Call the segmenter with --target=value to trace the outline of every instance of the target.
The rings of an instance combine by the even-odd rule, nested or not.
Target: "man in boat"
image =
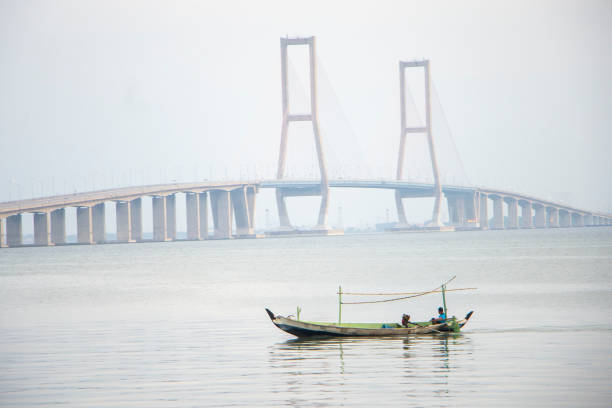
[[[446,319],[446,315],[444,310],[443,307],[439,307],[438,310],[439,315],[438,318],[432,318],[431,320],[432,324],[443,323],[444,323]]]
[[[401,324],[402,326],[407,328],[409,323],[410,323],[410,315],[404,314],[403,314],[402,318],[402,322]]]

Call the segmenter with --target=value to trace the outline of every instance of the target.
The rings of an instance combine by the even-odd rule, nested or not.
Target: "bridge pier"
[[[93,236],[92,221],[93,216],[93,212],[91,207],[77,207],[77,240],[79,244],[94,244]]]
[[[276,199],[278,211],[280,228],[283,230],[289,230],[293,229],[291,226],[290,220],[288,215],[288,211],[286,205],[285,197],[281,189],[276,189]]]
[[[476,227],[477,217],[477,210],[479,206],[479,199],[477,194],[471,193],[468,194],[464,193],[457,194],[445,193],[447,200],[449,212],[449,221],[451,225],[463,227]]]
[[[65,208],[62,208],[55,210],[50,213],[50,237],[51,243],[55,245],[59,245],[66,244],[66,225]]]
[[[163,241],[168,241],[167,232],[167,211],[166,206],[167,204],[165,196],[152,196],[153,222],[153,240],[162,242]]]
[[[503,200],[507,203],[508,211],[508,216],[506,228],[511,229],[518,229],[518,203],[516,199],[511,197],[507,197]]]
[[[130,219],[131,226],[130,237],[133,241],[142,241],[142,198],[132,199],[129,203]]]
[[[166,227],[167,229],[166,236],[168,240],[176,240],[176,195],[172,194],[165,197],[166,203]]]
[[[584,225],[584,217],[582,214],[576,213],[572,213],[571,216],[571,223],[572,227],[583,227]]]
[[[201,240],[208,239],[208,215],[207,192],[196,193],[192,192],[188,192],[186,195],[186,215],[187,235],[187,239],[192,240]]]
[[[479,214],[479,222],[480,228],[484,230],[489,228],[488,217],[488,195],[480,193]]]
[[[467,227],[475,227],[477,219],[476,213],[476,209],[478,205],[477,200],[477,196],[474,194],[470,194],[465,196],[464,195],[463,203],[463,207],[464,214],[463,225]]]
[[[6,247],[5,246],[4,239],[5,241],[4,234],[5,234],[4,231],[5,231],[4,226],[4,218],[0,218],[0,248]]]
[[[464,225],[465,221],[465,199],[460,196],[447,196],[447,201],[449,212],[449,220],[451,225],[456,226],[460,226]]]
[[[559,210],[559,223],[560,227],[565,227],[563,228],[570,227],[571,225],[571,219],[570,214],[568,211],[564,210]]]
[[[16,214],[10,216],[6,218],[7,244],[9,247],[13,247],[22,246],[23,242],[22,225],[22,214]]]
[[[92,207],[92,223],[93,241],[96,243],[106,243],[105,214],[105,203],[103,202]]]
[[[34,213],[34,244],[41,246],[47,246],[51,244],[50,237],[50,218],[48,213],[44,212],[42,213]]]
[[[208,192],[202,192],[198,194],[199,198],[199,219],[200,225],[199,223],[200,239],[210,239],[208,234],[209,230],[208,217]]]
[[[546,228],[546,208],[541,204],[534,204],[535,210],[535,227],[538,228]]]
[[[200,221],[200,202],[199,204],[200,197],[198,193],[190,192],[186,192],[185,196],[186,202],[186,218],[187,240],[201,240]]]
[[[253,223],[255,199],[254,197],[255,193],[250,188],[244,187],[243,188],[237,189],[231,191],[231,199],[236,225],[236,235],[244,237],[253,236],[254,234],[254,227]]]
[[[519,201],[519,205],[521,206],[521,213],[520,228],[532,228],[533,226],[532,203],[529,201]]]
[[[504,222],[503,203],[502,198],[498,196],[492,197],[494,214],[493,215],[493,229],[504,229]]]
[[[558,228],[559,226],[559,211],[557,208],[553,207],[546,207],[547,213],[547,226],[550,228]]]
[[[116,201],[116,238],[117,242],[135,242],[132,238],[131,229],[132,225],[131,216],[131,209],[130,202],[126,201]]]
[[[232,227],[232,223],[231,219],[232,215],[230,192],[223,190],[211,190],[211,205],[213,217],[214,229],[213,237],[216,239],[227,239],[231,238]]]
[[[586,214],[585,213],[583,222],[585,226],[592,226],[593,224],[593,215],[591,214]]]

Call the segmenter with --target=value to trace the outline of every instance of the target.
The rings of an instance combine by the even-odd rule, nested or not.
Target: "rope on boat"
[[[339,302],[342,304],[361,304],[382,303],[389,302],[413,298],[433,293],[439,292],[440,289],[452,281],[457,277],[453,276],[451,279],[439,286],[429,291],[417,293],[409,296],[405,296],[396,298],[379,300],[370,301],[350,302]],[[343,292],[342,294],[347,294]]]
[[[386,295],[384,296],[405,295],[414,295],[423,293],[425,292],[409,292],[387,293],[369,293],[347,292],[342,292],[343,295],[356,295],[373,296]],[[478,288],[458,288],[456,289],[446,289],[445,292],[454,291],[471,290],[475,290]],[[441,293],[441,290],[436,290],[426,293]]]

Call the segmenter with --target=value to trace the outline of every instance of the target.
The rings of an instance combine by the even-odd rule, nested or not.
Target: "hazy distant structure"
[[[430,227],[440,227],[440,208],[442,192],[437,161],[435,152],[431,122],[431,99],[430,60],[424,60],[420,61],[399,61],[400,94],[401,128],[396,180],[403,180],[403,174],[405,155],[407,134],[420,134],[424,133],[427,135],[428,145],[434,180],[434,188],[432,192],[417,192],[399,189],[395,189],[395,198],[399,223],[399,227],[407,226],[407,221],[403,205],[402,198],[415,197],[427,197],[434,196],[435,200]],[[424,73],[425,107],[425,127],[408,127],[406,117],[406,68],[421,68],[422,66]]]
[[[5,245],[4,240],[3,221],[6,220],[6,245],[13,247],[23,246],[22,213],[30,213],[34,214],[34,246],[67,245],[66,232],[66,207],[76,207],[77,237],[77,244],[95,244],[107,242],[106,225],[106,203],[115,203],[116,225],[116,242],[167,241],[177,240],[176,221],[176,193],[185,193],[187,240],[243,238],[254,237],[254,222],[255,200],[259,184],[236,182],[198,182],[121,188],[26,200],[0,203],[0,247]],[[152,239],[144,239],[142,228],[143,222],[142,197],[152,197],[153,235]],[[213,235],[209,236],[208,215],[209,196],[213,223]]]
[[[431,126],[430,79],[430,66],[428,60],[399,63],[400,76],[401,132],[396,180],[328,179],[318,122],[315,61],[315,38],[281,38],[281,49],[283,115],[277,179],[242,182],[203,182],[127,187],[0,203],[0,247],[23,247],[22,214],[33,213],[34,246],[66,245],[66,207],[76,207],[77,244],[107,243],[106,232],[105,206],[107,202],[115,203],[117,239],[112,242],[144,242],[142,228],[142,197],[152,197],[153,241],[176,241],[176,194],[185,193],[187,240],[253,238],[256,194],[260,188],[275,188],[281,226],[280,235],[284,231],[304,233],[291,228],[284,197],[321,195],[321,202],[318,223],[313,234],[327,235],[335,233],[327,224],[329,188],[365,188],[394,190],[399,220],[398,230],[408,229],[402,199],[412,197],[435,197],[432,219],[427,228],[438,230],[515,229],[602,226],[612,225],[612,214],[590,211],[515,192],[473,186],[440,184]],[[311,121],[321,177],[320,181],[284,179],[288,126],[291,121]],[[287,71],[287,49],[289,45],[308,45],[310,72],[310,113],[292,114],[290,110]],[[427,134],[434,184],[403,180],[403,170],[407,138],[409,134]],[[425,127],[408,127],[406,119],[405,68],[423,68],[425,77]],[[440,226],[440,206],[443,192],[448,201],[449,225]],[[213,225],[213,235],[208,234],[208,204],[209,196]],[[342,227],[342,207],[338,207],[338,219]],[[489,199],[492,203],[493,215],[489,217]],[[269,223],[269,211],[266,209],[266,227]]]
[[[286,165],[287,135],[290,122],[301,121],[310,121],[312,125],[321,179],[319,187],[306,189],[300,188],[276,188],[276,198],[281,230],[292,230],[286,205],[285,197],[296,196],[306,196],[321,195],[321,201],[318,220],[315,229],[324,230],[330,229],[327,224],[328,208],[329,185],[325,159],[322,146],[318,120],[316,63],[315,42],[315,36],[301,38],[281,38],[281,69],[282,91],[282,126],[277,178],[279,180],[283,179]],[[310,113],[293,114],[290,109],[289,98],[288,69],[288,49],[289,45],[308,45],[309,51]]]

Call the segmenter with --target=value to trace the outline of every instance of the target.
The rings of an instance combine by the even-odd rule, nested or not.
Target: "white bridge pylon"
[[[435,197],[433,212],[430,227],[440,227],[440,209],[442,192],[433,138],[431,115],[431,91],[430,64],[429,60],[424,60],[420,61],[399,61],[400,93],[401,129],[396,180],[403,180],[403,173],[405,157],[407,134],[426,134],[427,138],[434,181],[434,187],[432,191],[415,193],[398,189],[395,192],[395,198],[398,216],[399,226],[407,226],[407,221],[403,205],[402,199],[412,197]],[[424,73],[425,107],[425,127],[408,127],[406,116],[406,68],[421,68],[422,66]]]
[[[283,179],[285,172],[288,130],[290,122],[301,121],[310,121],[312,125],[321,179],[320,186],[314,189],[290,189],[276,188],[276,198],[281,230],[289,230],[293,229],[290,222],[285,200],[285,197],[296,196],[306,196],[321,195],[321,201],[318,220],[316,229],[330,229],[327,225],[329,185],[325,159],[322,146],[318,120],[317,91],[317,78],[315,58],[315,36],[302,38],[281,38],[282,112],[282,121],[281,138],[277,176],[278,181]],[[305,45],[309,46],[310,112],[306,113],[293,114],[290,109],[288,75],[287,69],[288,61],[287,47],[291,45]]]

